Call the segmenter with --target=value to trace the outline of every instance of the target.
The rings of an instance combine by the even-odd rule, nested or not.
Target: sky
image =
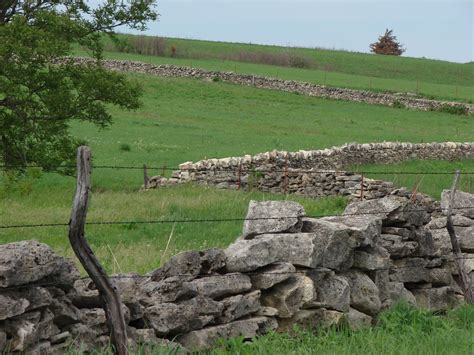
[[[158,22],[150,23],[146,34],[170,37],[290,46],[319,47],[330,49],[342,49],[361,52],[369,52],[369,44],[375,41],[388,28],[393,30],[398,39],[407,49],[403,56],[432,58],[460,62],[473,61],[474,53],[473,33],[474,1],[458,0],[376,0],[347,0],[341,1],[293,0],[157,0],[157,7],[160,17]],[[132,32],[122,28],[120,32]]]

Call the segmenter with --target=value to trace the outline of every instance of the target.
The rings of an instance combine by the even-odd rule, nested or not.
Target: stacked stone
[[[463,261],[466,270],[471,280],[471,284],[474,288],[474,195],[460,191],[457,191],[456,193],[452,219],[454,228],[462,254]],[[427,226],[433,236],[435,255],[447,259],[452,271],[456,278],[459,278],[457,264],[453,254],[449,236],[446,229],[446,214],[449,204],[450,190],[444,190],[441,196],[441,205],[444,216],[433,218]]]
[[[414,198],[417,203],[427,207],[433,206],[434,200],[423,194],[418,193],[412,196],[412,191],[396,187],[391,182],[369,179],[358,174],[338,170],[351,165],[373,163],[393,163],[411,159],[437,159],[450,160],[472,158],[474,154],[474,143],[422,143],[418,144],[385,142],[369,144],[349,144],[329,149],[297,152],[275,151],[258,154],[254,156],[233,157],[218,159],[207,159],[195,163],[187,162],[180,165],[170,178],[155,176],[148,183],[148,188],[155,188],[189,182],[226,189],[254,189],[265,192],[298,194],[313,197],[341,195],[354,199],[375,199],[390,195],[394,195]]]
[[[430,217],[426,210],[405,197],[392,195],[379,199],[353,202],[340,217],[308,218],[302,206],[294,202],[282,201],[251,202],[241,236],[227,248],[184,252],[173,257],[162,267],[145,276],[133,274],[117,275],[111,277],[121,295],[131,347],[139,345],[172,347],[176,353],[213,348],[219,339],[240,336],[249,339],[273,330],[288,331],[296,324],[314,329],[345,323],[354,329],[370,326],[380,311],[402,300],[417,306],[437,311],[449,309],[463,298],[453,276],[452,256],[446,245],[447,235],[438,235],[443,221],[437,218],[428,224]],[[70,347],[85,351],[98,350],[109,343],[105,316],[100,298],[91,281],[79,278],[77,271],[70,262],[57,256],[46,245],[31,241],[8,244],[0,247],[0,351],[59,353]],[[473,252],[472,214],[465,215],[464,209],[456,208],[455,222],[463,251]],[[473,195],[459,193],[463,200],[456,205],[473,205]]]
[[[108,60],[104,60],[103,65],[107,68],[113,70],[129,72],[135,72],[156,75],[166,77],[178,77],[202,79],[210,81],[216,80],[221,81],[226,81],[240,85],[253,86],[258,88],[284,91],[298,93],[304,95],[334,99],[368,103],[388,106],[392,106],[396,103],[400,103],[409,108],[425,111],[434,110],[438,110],[446,105],[451,106],[460,106],[459,102],[447,102],[413,97],[407,94],[396,94],[378,93],[369,91],[344,88],[337,88],[303,82],[299,81],[287,80],[228,72],[209,71],[203,69],[170,65],[155,65],[147,63],[132,61]],[[64,59],[79,64],[85,64],[95,61],[91,58],[85,58],[76,57]],[[461,104],[471,113],[474,113],[474,104],[465,103]],[[56,60],[57,64],[63,60]]]

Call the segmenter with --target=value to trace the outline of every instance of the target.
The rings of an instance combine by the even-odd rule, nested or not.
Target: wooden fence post
[[[69,227],[69,240],[75,254],[94,283],[99,292],[105,312],[112,346],[115,354],[120,355],[128,354],[127,345],[127,337],[126,326],[120,296],[108,278],[105,271],[102,267],[88,244],[84,234],[84,227],[86,219],[89,195],[90,191],[91,159],[91,154],[89,148],[85,146],[78,147],[77,158],[77,183]]]
[[[474,304],[474,294],[471,288],[471,282],[465,268],[464,258],[461,251],[455,232],[453,225],[452,218],[452,211],[454,206],[455,200],[455,195],[457,187],[460,174],[460,170],[457,170],[454,178],[453,183],[450,194],[448,209],[447,214],[447,218],[446,227],[450,238],[455,260],[459,273],[461,277],[461,287],[463,291],[466,302],[470,304]]]
[[[147,165],[145,164],[143,165],[144,173],[144,188],[147,189],[148,187],[148,182],[149,180],[147,170]]]

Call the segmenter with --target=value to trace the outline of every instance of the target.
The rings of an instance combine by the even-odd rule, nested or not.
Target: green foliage
[[[392,103],[392,107],[402,109],[400,108],[405,108],[405,105],[401,102],[398,100],[394,100]]]
[[[131,146],[129,144],[125,143],[121,143],[118,150],[127,152],[131,151]]]
[[[146,21],[157,18],[153,8],[153,0],[134,1],[127,5],[117,0],[109,0],[94,7],[88,6],[87,1],[51,0],[17,1],[3,2],[0,14],[0,99],[0,159],[5,165],[24,167],[28,164],[37,164],[50,171],[60,164],[70,165],[75,155],[75,149],[81,142],[69,135],[70,121],[86,121],[103,128],[111,124],[112,118],[105,105],[111,104],[124,109],[135,109],[139,107],[141,90],[137,83],[129,81],[125,75],[105,70],[101,65],[102,53],[101,33],[113,34],[113,29],[120,24],[137,29],[144,29]],[[94,64],[76,65],[62,57],[71,54],[74,45],[81,45],[96,60]]]
[[[469,111],[467,107],[464,105],[458,104],[454,105],[444,104],[437,108],[436,111],[443,112],[456,115],[462,115],[466,116],[469,115]]]

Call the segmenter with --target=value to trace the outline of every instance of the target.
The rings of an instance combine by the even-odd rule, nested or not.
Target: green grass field
[[[92,148],[94,165],[112,165],[141,166],[145,163],[152,167],[174,167],[185,161],[214,157],[237,156],[278,149],[290,151],[323,148],[350,142],[367,142],[389,140],[420,142],[455,140],[460,141],[472,140],[471,118],[434,112],[422,112],[315,98],[280,92],[261,90],[228,84],[185,79],[170,79],[133,75],[145,87],[144,106],[136,112],[125,112],[113,109],[114,125],[104,131],[83,123],[75,124],[71,129],[74,135],[88,141]],[[183,186],[142,193],[137,191],[142,183],[142,170],[95,169],[93,173],[93,196],[88,221],[124,221],[174,219],[243,218],[249,199],[286,198],[255,192],[218,191],[201,187]],[[167,254],[163,253],[173,226],[168,224],[160,225],[88,226],[87,231],[88,238],[109,271],[133,271],[144,272],[159,266],[161,262],[180,250],[228,245],[240,234],[242,222],[196,224],[176,224]],[[12,186],[4,185],[0,190],[0,224],[67,223],[75,184],[74,178],[45,173],[39,180],[27,179]],[[65,226],[53,228],[0,230],[0,243],[23,239],[38,239],[51,245],[62,254],[71,256]],[[358,170],[387,171],[454,171],[455,167],[467,171],[474,171],[474,161],[454,162],[408,162],[394,166],[351,167]],[[312,200],[299,197],[298,200],[306,206],[308,214],[330,214],[342,212],[345,204],[343,199]],[[441,190],[450,186],[452,176],[425,175],[418,189],[438,197]],[[419,176],[393,175],[378,176],[410,188],[418,184]],[[462,189],[473,191],[472,175],[462,177]],[[113,253],[120,261],[120,265],[113,264]],[[122,144],[129,145],[129,152],[120,148]],[[161,174],[160,168],[150,173]]]
[[[233,43],[229,43],[165,38],[166,49],[165,56],[151,56],[127,53],[111,52],[106,53],[107,58],[142,61],[157,64],[172,64],[196,67],[211,70],[228,71],[281,78],[291,80],[298,80],[331,86],[370,90],[375,91],[408,92],[431,98],[470,102],[474,101],[474,65],[453,63],[436,60],[402,57],[386,56],[340,51],[318,49],[294,48]],[[275,55],[288,53],[305,58],[311,63],[311,68],[307,69],[226,60],[222,57],[240,53],[267,53]],[[172,45],[177,48],[176,57],[171,58],[169,52]],[[77,55],[86,55],[83,51],[77,49]]]

